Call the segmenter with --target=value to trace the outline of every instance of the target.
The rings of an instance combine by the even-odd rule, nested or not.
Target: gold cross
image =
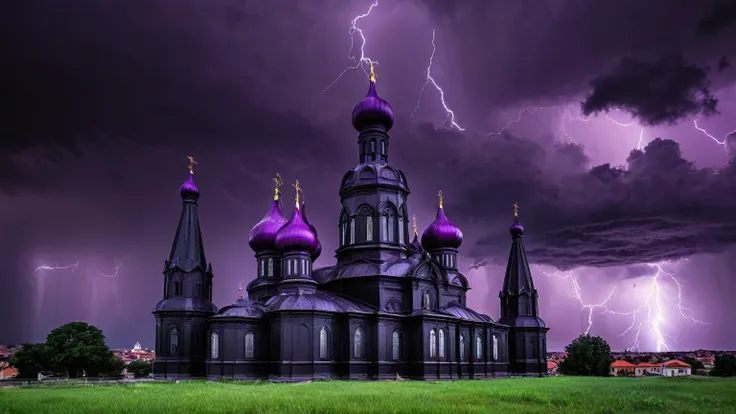
[[[279,199],[279,195],[281,192],[280,188],[283,184],[283,181],[279,173],[278,174],[277,172],[275,177],[273,177],[273,181],[275,182],[274,195],[274,200],[278,200]]]
[[[416,218],[416,215],[413,215],[412,219],[413,223],[413,227],[414,235],[417,236],[418,236],[418,230]]]
[[[296,203],[297,209],[300,205],[300,195],[304,193],[303,192],[300,186],[298,179],[297,179],[295,183],[296,184],[292,184],[296,191]]]
[[[374,66],[374,62],[372,61],[370,61],[370,80],[371,82],[375,82],[376,80]]]
[[[516,201],[513,205],[514,209],[514,217],[517,217],[518,219],[518,213],[519,207],[517,202]]]
[[[187,156],[187,158],[189,162],[188,168],[190,172],[190,174],[193,174],[194,172],[194,166],[198,164],[196,160],[195,162],[194,156]]]
[[[444,193],[440,190],[437,194],[439,198],[439,208],[443,210]]]

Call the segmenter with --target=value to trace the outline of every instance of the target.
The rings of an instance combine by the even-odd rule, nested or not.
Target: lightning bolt
[[[690,310],[683,305],[683,286],[673,274],[664,270],[661,264],[647,264],[656,270],[647,289],[646,297],[640,306],[629,312],[621,312],[606,310],[607,313],[618,315],[631,316],[632,320],[630,326],[620,335],[623,336],[630,332],[635,332],[631,350],[638,350],[641,345],[641,336],[643,328],[648,325],[657,352],[669,351],[668,339],[676,342],[677,338],[666,333],[665,326],[670,321],[666,314],[666,308],[663,302],[668,299],[674,301],[674,306],[680,317],[696,324],[707,325],[708,323],[696,319],[689,315]],[[665,281],[662,279],[668,279],[674,284],[677,293],[675,296],[667,295]]]
[[[40,271],[46,271],[67,270],[72,269],[72,272],[74,275],[79,266],[79,262],[75,263],[70,265],[63,266],[53,265],[41,265],[34,269],[33,273],[36,273]]]
[[[111,278],[118,276],[121,265],[120,264],[114,267],[114,272],[109,274],[101,272],[96,265],[92,265],[96,272],[101,276]]]
[[[445,92],[438,84],[431,74],[431,70],[436,50],[435,37],[435,29],[432,32],[432,51],[426,71],[426,76],[425,81],[420,91],[417,101],[416,106],[409,116],[413,116],[420,107],[423,94],[427,86],[431,84],[439,93],[440,97],[440,101],[446,113],[446,118],[450,125],[460,131],[464,131],[466,130],[455,121],[455,114],[449,107],[445,99]]]
[[[599,308],[605,311],[607,310],[607,304],[610,300],[615,292],[615,287],[611,290],[606,299],[599,303],[593,304],[586,304],[583,299],[583,293],[577,279],[573,276],[571,272],[562,273],[557,270],[553,273],[541,272],[550,277],[554,276],[563,279],[571,280],[574,294],[581,307],[581,311],[587,310],[587,326],[584,331],[584,334],[589,334],[593,326],[593,313],[595,309]]]
[[[727,138],[732,135],[736,134],[736,129],[724,135],[723,140],[720,140],[703,128],[698,124],[698,118],[693,120],[694,128],[699,131],[718,144],[722,146],[727,150],[728,149],[727,145],[728,143]]]
[[[358,69],[362,69],[367,74],[366,70],[363,66],[364,63],[370,65],[371,63],[378,64],[378,62],[370,58],[366,57],[365,52],[366,39],[362,30],[362,29],[357,26],[359,20],[368,17],[374,8],[378,6],[378,1],[376,0],[369,8],[367,12],[354,17],[351,22],[351,25],[348,31],[351,41],[351,45],[348,54],[348,58],[356,64],[356,65],[347,67],[337,78],[320,92],[319,95],[322,95],[340,80],[347,72]],[[359,36],[360,40],[360,56],[354,56],[353,52],[355,45],[356,36]]]

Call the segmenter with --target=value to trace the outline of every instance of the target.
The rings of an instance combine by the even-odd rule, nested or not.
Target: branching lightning
[[[363,64],[378,64],[378,62],[369,58],[365,54],[366,39],[362,30],[362,29],[357,26],[359,20],[369,16],[373,9],[378,6],[378,1],[376,0],[369,8],[367,12],[354,17],[351,22],[351,26],[348,31],[351,40],[351,44],[348,55],[348,58],[356,64],[356,65],[347,67],[337,78],[320,92],[319,95],[322,95],[341,79],[347,72],[358,69],[362,69],[367,74],[366,70]],[[353,51],[355,47],[356,36],[359,36],[360,40],[360,56],[354,56]]]
[[[646,288],[646,294],[640,305],[630,311],[620,311],[611,309],[608,304],[613,295],[613,289],[602,303],[594,304],[585,304],[582,298],[583,293],[577,280],[570,272],[564,273],[557,272],[544,274],[571,280],[573,284],[573,293],[581,306],[581,310],[588,310],[588,325],[583,333],[589,334],[593,326],[593,311],[597,308],[602,309],[604,314],[610,314],[631,317],[631,323],[627,329],[622,332],[620,336],[633,335],[631,350],[641,350],[643,333],[648,332],[657,352],[669,351],[671,341],[677,341],[676,337],[667,333],[667,325],[673,325],[675,321],[673,315],[668,315],[668,311],[675,309],[681,318],[697,324],[707,325],[708,323],[699,320],[690,315],[690,310],[683,305],[683,286],[673,274],[664,270],[661,264],[648,264],[655,272]],[[668,294],[668,290],[677,292]]]
[[[702,127],[698,124],[698,120],[697,118],[693,120],[694,128],[699,131],[718,144],[722,146],[726,149],[728,149],[727,145],[728,143],[727,138],[732,135],[736,134],[736,129],[724,135],[724,139],[720,140],[715,136]]]
[[[71,270],[72,274],[76,274],[76,273],[80,266],[80,261],[67,265],[55,265],[43,264],[35,268],[33,272],[34,274],[43,271],[66,271]],[[114,266],[114,272],[110,273],[105,273],[99,270],[99,269],[96,265],[92,264],[91,266],[95,271],[97,275],[109,278],[116,278],[119,274],[119,270],[122,265],[121,264]]]
[[[445,92],[438,84],[431,74],[432,65],[436,50],[435,37],[435,29],[432,32],[432,51],[426,71],[426,78],[418,96],[416,106],[409,116],[413,116],[420,106],[422,97],[426,88],[430,83],[439,93],[440,97],[440,101],[446,113],[447,119],[450,125],[460,131],[466,130],[455,121],[455,114],[449,107],[445,99]]]

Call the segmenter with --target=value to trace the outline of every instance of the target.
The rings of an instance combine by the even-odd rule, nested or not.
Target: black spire
[[[535,288],[522,240],[524,230],[519,220],[518,213],[518,205],[514,203],[514,223],[509,230],[512,236],[512,244],[502,290],[499,294],[501,301],[501,319],[527,316],[529,317],[538,318],[538,294]],[[511,322],[509,320],[500,323]]]
[[[193,165],[195,163],[192,158],[190,161],[190,172],[188,180],[180,187],[180,193],[183,200],[183,207],[176,233],[169,258],[167,262],[167,269],[178,268],[184,272],[190,272],[199,267],[204,273],[207,269],[207,264],[204,251],[200,226],[198,221],[197,204],[199,197],[199,190],[194,182]]]

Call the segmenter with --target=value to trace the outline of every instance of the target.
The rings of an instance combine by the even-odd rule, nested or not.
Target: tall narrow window
[[[326,327],[322,327],[320,331],[320,335],[319,340],[320,340],[319,347],[319,355],[321,359],[326,359],[327,357],[328,351],[327,347],[328,343],[328,333],[326,329]]]
[[[376,141],[374,140],[373,139],[370,143],[370,151],[371,153],[375,153],[376,147],[375,148]]]
[[[436,332],[433,328],[432,330],[430,330],[429,338],[430,352],[430,358],[435,358],[437,353]]]
[[[400,218],[399,221],[398,232],[399,230],[399,241],[398,239],[399,244],[403,244],[404,242],[404,222],[403,218]]]
[[[369,242],[373,240],[373,217],[371,216],[367,216],[366,219],[366,241],[370,241]]]
[[[387,234],[387,238],[389,242],[393,242],[394,240],[394,228],[395,224],[394,221],[394,216],[393,214],[389,214],[387,220],[387,225],[388,229]]]
[[[387,241],[388,239],[387,214],[382,214],[380,217],[380,224],[381,228],[380,230],[381,236],[381,240],[383,241]]]
[[[265,260],[259,260],[259,265],[260,271],[259,273],[261,277],[265,276]]]
[[[361,328],[357,328],[354,334],[354,358],[361,358],[363,357],[362,340],[363,333]]]
[[[384,155],[386,154],[386,144],[384,140],[381,140],[380,143],[381,150],[381,154]]]
[[[268,271],[267,275],[272,278],[274,270],[273,267],[273,258],[269,258],[268,261]]]
[[[400,342],[399,333],[395,330],[392,335],[392,359],[395,361],[399,360],[400,354]]]
[[[169,334],[169,347],[170,355],[175,357],[178,353],[178,329],[174,327],[170,329]]]
[[[181,295],[181,290],[180,292],[181,286],[180,282],[176,281],[175,283],[174,281],[174,286],[175,286],[174,290],[175,292],[175,296],[177,296]]]
[[[425,291],[423,292],[422,303],[422,308],[425,309],[430,309],[430,297],[429,292]]]
[[[254,334],[251,332],[247,332],[245,335],[245,358],[253,358],[254,356]]]
[[[346,237],[346,223],[344,220],[341,224],[340,237],[340,244],[341,246],[345,245]]]
[[[354,218],[350,218],[350,243],[353,244],[355,243],[355,220]]]
[[[292,273],[291,268],[291,261],[289,260],[287,260],[287,275],[290,275]]]
[[[463,361],[465,360],[465,339],[463,334],[460,334],[459,340],[459,344],[460,350],[459,349],[460,356],[460,360]]]
[[[493,335],[492,339],[493,343],[492,345],[493,347],[492,352],[493,350],[493,359],[495,362],[498,358],[498,339],[497,335]]]
[[[444,330],[440,328],[439,333],[439,357],[444,359],[445,355],[445,337]]]
[[[211,359],[217,359],[219,355],[219,335],[216,333],[212,333],[211,336]]]
[[[481,360],[483,355],[482,348],[482,339],[480,335],[476,335],[476,358],[477,360]]]

